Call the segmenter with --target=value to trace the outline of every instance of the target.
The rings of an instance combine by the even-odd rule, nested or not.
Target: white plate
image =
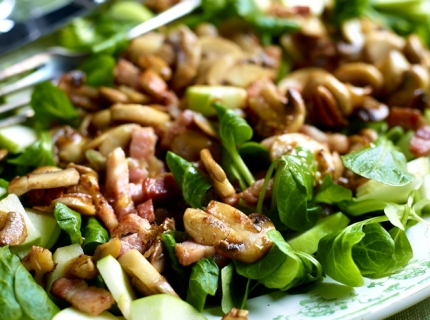
[[[414,257],[400,273],[379,279],[366,279],[363,287],[354,288],[340,284],[327,277],[306,293],[296,294],[288,294],[281,292],[277,292],[249,300],[245,308],[249,311],[249,320],[269,319],[276,320],[289,320],[310,319],[333,320],[337,319],[348,320],[358,319],[369,320],[386,318],[413,305],[430,296],[430,232],[427,225],[420,223],[406,231],[413,249]],[[205,315],[211,320],[219,320],[222,315],[220,308],[205,310]],[[430,221],[428,216],[426,220]]]

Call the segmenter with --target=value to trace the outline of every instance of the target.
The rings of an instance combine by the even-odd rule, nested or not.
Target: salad
[[[430,210],[430,118],[429,111],[430,61],[427,2],[418,0],[388,1],[305,1],[301,4],[279,1],[203,1],[200,10],[169,26],[134,39],[123,49],[100,50],[78,68],[63,75],[56,86],[49,81],[36,85],[30,101],[36,115],[26,124],[0,129],[1,162],[0,241],[0,319],[64,319],[97,316],[101,319],[204,319],[203,309],[220,305],[226,319],[248,319],[247,299],[275,291],[285,291],[318,281],[326,275],[347,286],[362,287],[365,278],[381,278],[401,271],[414,256],[405,230],[417,223],[427,223],[421,216]]]

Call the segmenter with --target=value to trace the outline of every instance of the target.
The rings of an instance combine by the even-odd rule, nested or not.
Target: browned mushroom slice
[[[225,76],[224,81],[226,83],[234,86],[246,88],[248,86],[253,82],[257,80],[266,79],[274,80],[276,75],[274,70],[262,67],[257,65],[251,64],[239,64],[228,70]]]
[[[301,93],[303,92],[304,87],[308,82],[311,76],[315,76],[315,74],[322,74],[326,72],[323,68],[308,67],[310,68],[304,68],[296,70],[290,73],[285,77],[278,83],[278,88],[283,95],[287,94],[287,90],[291,88],[295,89]]]
[[[101,193],[99,185],[98,180],[95,175],[89,174],[82,174],[80,182],[86,189],[91,196],[96,209],[96,215],[101,219],[104,224],[108,229],[110,231],[118,225],[118,220],[113,209]]]
[[[145,126],[162,126],[166,124],[170,119],[170,115],[165,112],[160,111],[154,108],[148,106],[129,104],[117,104],[110,108],[111,112],[111,116],[113,120],[124,122],[131,122],[139,124]]]
[[[379,69],[384,78],[384,85],[381,93],[386,95],[391,93],[397,89],[402,82],[404,73],[410,68],[410,64],[401,52],[393,50],[388,52],[386,56],[381,61],[378,65],[378,69]]]
[[[340,81],[345,82],[351,83],[352,85],[361,87],[368,86],[372,87],[374,92],[378,92],[383,85],[384,79],[380,71],[373,65],[361,62],[354,62],[352,63],[348,63],[341,66],[335,70],[334,74]]]
[[[384,31],[374,31],[369,34],[366,37],[363,49],[363,53],[367,61],[373,64],[377,64],[387,57],[390,51],[396,50],[398,51],[402,51],[405,45],[405,39],[392,32]]]
[[[21,244],[26,240],[27,236],[27,230],[25,222],[23,216],[19,213],[11,211],[6,214],[0,212],[0,245],[5,246],[5,245],[14,246]]]
[[[68,169],[51,172],[41,173],[31,173],[26,176],[14,178],[10,183],[8,187],[8,193],[13,193],[20,196],[31,190],[38,189],[48,189],[53,188],[73,186],[78,184],[80,176],[78,171],[73,168],[66,168]]]
[[[269,149],[271,159],[273,160],[283,155],[291,152],[295,147],[300,146],[306,148],[311,151],[314,155],[317,166],[318,176],[317,174],[318,181],[322,181],[325,175],[330,174],[335,170],[332,154],[330,152],[327,147],[318,142],[306,135],[298,133],[293,133],[289,134],[285,134],[263,140],[261,143]]]
[[[237,209],[221,202],[211,201],[205,211],[198,209],[187,209],[184,214],[184,225],[185,229],[193,238],[198,243],[204,245],[213,245],[217,253],[230,258],[248,263],[252,263],[262,257],[271,247],[272,243],[265,233],[274,228],[273,224],[267,217],[256,214],[246,215]]]
[[[34,273],[34,278],[37,283],[42,286],[44,285],[43,281],[43,277],[46,273],[54,271],[55,266],[54,262],[52,258],[52,253],[48,249],[36,246],[33,246],[27,256],[24,257],[21,262],[27,270]]]
[[[214,188],[221,198],[227,198],[232,196],[236,194],[236,192],[234,188],[228,179],[227,176],[222,168],[213,158],[210,151],[207,149],[202,149],[200,152],[200,157],[210,177],[214,183]]]
[[[256,122],[255,129],[260,135],[266,137],[286,132],[296,132],[303,125],[306,114],[306,110],[304,102],[300,94],[295,89],[291,88],[287,90],[287,97],[281,95],[276,86],[271,81],[257,81],[248,87],[248,103],[250,108],[257,116],[253,118],[251,115],[251,122]]]
[[[133,63],[137,64],[140,56],[143,54],[155,54],[160,49],[162,45],[165,40],[165,35],[159,32],[149,32],[130,41],[129,45],[126,51],[127,56]]]
[[[169,34],[167,38],[167,43],[172,45],[172,46],[176,51],[176,68],[171,83],[174,90],[180,90],[191,84],[194,79],[197,75],[197,70],[201,57],[201,43],[195,34],[188,28],[183,25],[176,30]]]
[[[168,81],[169,81],[172,75],[172,71],[166,61],[159,57],[155,55],[146,54],[142,54],[139,58],[138,63],[139,67],[143,69],[151,69],[155,71],[163,80]]]
[[[72,209],[77,211],[83,215],[91,216],[96,215],[96,210],[93,204],[91,195],[82,193],[68,193],[52,201],[50,206],[53,211],[56,203],[61,203]]]

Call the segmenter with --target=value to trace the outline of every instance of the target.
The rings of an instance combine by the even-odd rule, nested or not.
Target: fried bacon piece
[[[423,126],[416,131],[413,137],[410,142],[409,147],[410,151],[417,157],[421,157],[426,156],[430,154],[430,127],[428,126]]]
[[[91,286],[90,288],[85,281],[81,279],[74,279],[60,278],[53,283],[50,291],[53,295],[72,304],[72,306],[83,312],[93,315],[97,315],[108,309],[113,305],[114,301],[113,297],[110,292],[104,289]]]
[[[106,181],[106,188],[109,195],[113,197],[114,201],[114,209],[119,221],[120,221],[128,214],[136,212],[133,201],[130,196],[129,173],[128,164],[124,152],[121,148],[117,148],[108,154],[107,158]]]
[[[184,266],[187,266],[193,263],[198,261],[203,258],[209,257],[213,257],[216,252],[214,246],[209,245],[205,245],[199,244],[193,241],[184,241],[186,242],[179,243],[175,245],[175,252],[180,264]]]

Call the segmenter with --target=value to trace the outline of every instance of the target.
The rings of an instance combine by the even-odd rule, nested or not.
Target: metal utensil
[[[0,82],[5,81],[20,74],[34,70],[33,72],[19,80],[10,84],[0,87],[0,99],[14,93],[31,87],[43,81],[57,79],[63,74],[76,68],[84,59],[90,55],[90,52],[78,53],[59,47],[52,47],[41,53],[35,55],[1,71],[0,72]],[[131,29],[127,34],[127,38],[130,40],[148,32],[154,30],[191,12],[200,5],[201,0],[183,0],[167,10]],[[13,116],[0,120],[0,127],[3,127],[23,122],[34,114],[33,110],[29,107],[23,108],[29,104],[30,100],[30,92],[27,92],[14,101],[0,105],[0,115],[13,110],[20,109],[19,113]]]

